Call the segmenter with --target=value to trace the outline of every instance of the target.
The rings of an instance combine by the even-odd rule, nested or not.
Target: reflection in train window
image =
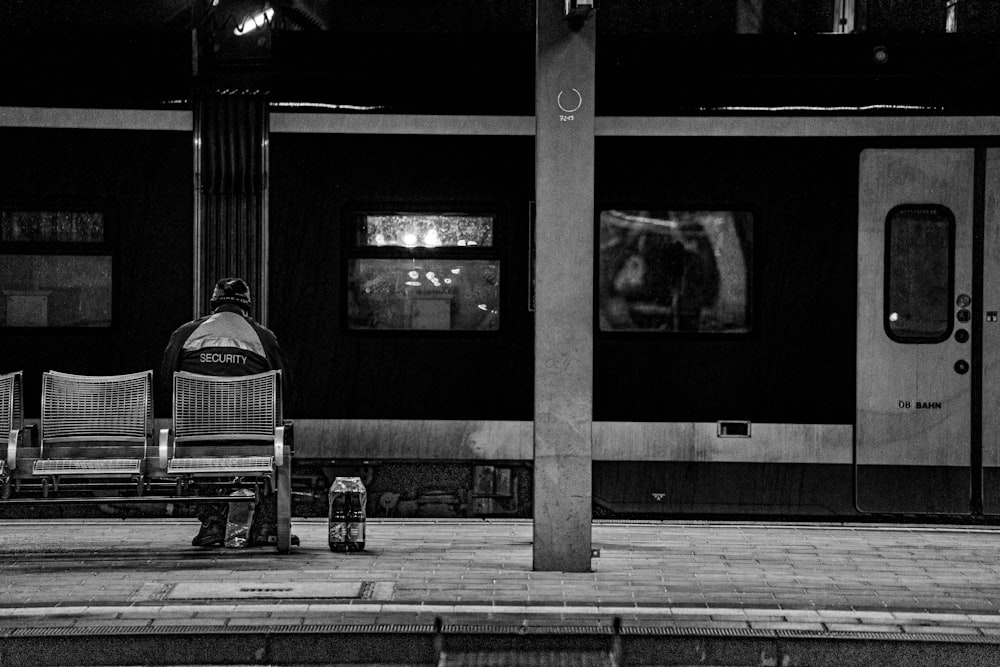
[[[348,327],[360,330],[395,330],[494,331],[499,328],[499,286],[500,264],[494,245],[494,217],[488,215],[402,213],[357,215],[353,217],[353,246],[348,263]]]
[[[103,212],[95,211],[46,211],[24,210],[0,210],[0,241],[16,243],[102,243],[105,239],[105,229]]]
[[[753,216],[744,211],[669,211],[603,210],[600,216],[599,305],[600,330],[605,331],[652,331],[718,333],[745,333],[750,331],[752,280]]]
[[[53,327],[82,327],[91,328],[110,327],[112,323],[112,257],[107,243],[104,214],[98,211],[60,210],[2,210],[0,216],[0,326],[40,328]]]
[[[941,341],[949,337],[951,331],[952,271],[954,252],[954,217],[947,208],[939,206],[901,206],[893,209],[887,217],[886,237],[887,253],[886,271],[885,328],[891,338],[900,342],[924,343]]]
[[[433,248],[440,247],[488,247],[493,245],[493,220],[492,216],[405,214],[383,214],[379,215],[361,215],[356,217],[355,228],[357,234],[356,245],[381,247],[389,246]]]

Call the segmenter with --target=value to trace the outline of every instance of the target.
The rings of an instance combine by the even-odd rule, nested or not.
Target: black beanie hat
[[[251,311],[250,289],[246,282],[240,278],[232,277],[222,279],[218,281],[211,296],[210,305],[213,310],[223,303],[233,303],[241,307],[247,312]]]

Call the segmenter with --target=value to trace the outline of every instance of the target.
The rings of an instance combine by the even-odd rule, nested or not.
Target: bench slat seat
[[[274,456],[231,456],[229,457],[186,457],[169,459],[167,470],[168,474],[224,474],[247,475],[269,475],[273,471],[274,463]]]
[[[116,458],[117,459],[45,459],[35,461],[32,468],[33,475],[111,475],[134,476],[142,473],[143,468],[141,459]]]
[[[144,474],[145,458],[109,459],[61,458],[35,460],[32,465],[32,474],[36,476],[91,476],[114,477],[132,477]]]

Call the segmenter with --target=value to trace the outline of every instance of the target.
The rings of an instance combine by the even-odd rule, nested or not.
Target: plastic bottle
[[[341,552],[351,552],[360,551],[365,548],[365,528],[367,491],[359,477],[337,477],[331,487],[329,493],[329,546],[332,551]]]
[[[342,478],[338,478],[330,489],[329,494],[329,544],[331,551],[346,551],[346,500],[345,491],[337,486]]]
[[[346,540],[347,552],[364,551],[365,543],[366,513],[365,509],[366,497],[366,490],[359,479],[360,490],[349,493],[347,499],[347,535]]]

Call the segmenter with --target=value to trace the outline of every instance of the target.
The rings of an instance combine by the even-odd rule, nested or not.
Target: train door
[[[973,300],[973,234],[975,151],[971,149],[864,150],[860,158],[855,463],[857,507],[866,512],[967,514],[970,510],[973,467],[972,354],[972,314],[981,308]]]

